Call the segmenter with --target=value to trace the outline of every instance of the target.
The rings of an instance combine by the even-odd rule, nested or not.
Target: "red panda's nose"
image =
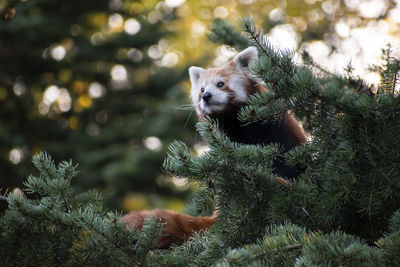
[[[202,95],[202,99],[206,102],[208,102],[211,98],[212,96],[210,92],[206,92]]]

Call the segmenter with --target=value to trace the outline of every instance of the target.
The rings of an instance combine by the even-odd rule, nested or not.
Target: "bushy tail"
[[[169,210],[164,210],[156,209],[154,210],[146,210],[135,212],[131,212],[122,217],[121,221],[125,222],[128,228],[135,228],[141,230],[143,226],[145,218],[152,216],[155,216],[163,225],[161,237],[157,244],[157,247],[162,248],[167,248],[173,244],[179,245],[187,241],[196,232],[203,231],[209,228],[214,222],[218,215],[218,209],[215,210],[212,216],[201,216],[195,217]]]

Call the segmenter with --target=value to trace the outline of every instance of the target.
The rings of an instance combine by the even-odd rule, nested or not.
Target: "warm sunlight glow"
[[[276,26],[270,31],[270,32],[268,36],[271,42],[275,49],[287,49],[294,50],[297,48],[300,38],[298,34],[295,30],[293,26],[289,24],[284,24]]]
[[[177,7],[181,5],[186,1],[184,0],[166,0],[165,2],[167,6],[173,8]]]
[[[159,65],[166,67],[172,67],[176,65],[179,61],[179,58],[177,54],[173,52],[171,52],[166,54],[162,57],[161,64]]]
[[[307,51],[310,51],[315,58],[324,58],[328,56],[330,51],[330,49],[326,43],[322,41],[314,41],[312,42],[307,44]]]
[[[72,101],[68,90],[64,88],[62,88],[59,90],[59,94],[56,101],[57,101],[59,108],[61,112],[68,112],[71,108]]]
[[[202,22],[200,21],[194,21],[192,24],[191,29],[192,35],[195,36],[200,36],[204,35],[207,29],[206,25]]]
[[[88,95],[84,94],[82,95],[80,95],[77,100],[78,100],[79,105],[84,108],[88,108],[91,107],[92,103],[92,100]]]
[[[275,22],[281,21],[283,18],[285,14],[283,10],[280,8],[276,8],[269,12],[268,17],[269,15],[270,20],[274,21]]]
[[[227,62],[235,55],[236,55],[236,51],[232,49],[229,46],[223,45],[219,47],[216,52],[216,57],[214,61],[213,60],[213,65],[218,67],[221,66]]]
[[[257,0],[239,0],[240,3],[245,5],[249,5],[255,2]]]
[[[335,26],[335,30],[340,37],[344,38],[349,37],[350,33],[350,29],[348,24],[347,23],[343,21],[339,21]]]
[[[377,18],[384,13],[384,12],[386,8],[386,1],[378,0],[363,0],[359,2],[358,8],[361,16],[367,18]]]
[[[108,22],[108,24],[111,29],[111,30],[116,31],[120,29],[123,25],[124,21],[121,15],[117,13],[110,15]]]
[[[354,74],[364,79],[367,83],[377,85],[380,81],[380,76],[367,68],[373,64],[380,64],[382,61],[381,49],[385,47],[390,42],[394,48],[394,51],[398,51],[400,44],[399,40],[389,34],[390,24],[384,20],[378,21],[371,21],[364,27],[357,27],[351,28],[351,23],[344,20],[336,22],[335,29],[336,32],[342,39],[338,42],[336,51],[331,51],[327,44],[321,41],[315,41],[311,43],[307,43],[305,46],[307,50],[322,66],[333,72],[342,73],[345,67],[351,62],[354,69]],[[352,5],[353,1],[348,0],[346,4]]]
[[[397,8],[391,10],[389,14],[390,19],[394,22],[396,23],[400,23],[400,3],[399,3]]]
[[[159,11],[157,10],[153,10],[155,11],[150,12],[148,16],[148,21],[150,24],[154,24],[158,22],[163,18],[163,14]]]
[[[216,7],[213,12],[214,16],[214,17],[223,19],[227,17],[229,14],[228,10],[224,7],[222,6],[218,6],[220,7]]]

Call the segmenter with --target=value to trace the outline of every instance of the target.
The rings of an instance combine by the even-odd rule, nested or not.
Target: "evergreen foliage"
[[[25,183],[27,195],[8,194],[7,199],[9,207],[0,219],[1,231],[0,237],[2,245],[0,252],[1,266],[74,266],[78,265],[93,266],[134,266],[143,264],[150,250],[154,245],[160,230],[158,220],[149,217],[141,232],[124,230],[124,225],[120,220],[121,214],[104,211],[102,205],[102,198],[96,190],[78,194],[74,193],[71,187],[71,179],[77,175],[77,167],[70,162],[62,162],[56,167],[52,159],[45,153],[39,153],[33,157],[33,163],[40,172],[39,176],[30,176]]]
[[[226,265],[262,264],[271,265],[282,263],[303,266],[331,264],[336,265],[360,265],[379,266],[385,262],[389,264],[396,260],[387,258],[396,255],[395,235],[386,235],[387,243],[393,250],[384,247],[382,232],[388,230],[390,218],[399,207],[399,142],[397,137],[399,133],[399,99],[394,93],[393,89],[397,82],[398,60],[390,56],[385,56],[387,63],[381,68],[384,83],[393,90],[375,95],[372,88],[365,85],[361,79],[354,78],[349,67],[345,76],[332,74],[315,64],[307,54],[303,55],[305,65],[300,66],[293,63],[293,51],[275,51],[260,30],[248,18],[241,21],[242,28],[251,44],[259,49],[260,59],[251,67],[255,76],[265,82],[269,91],[251,98],[248,105],[241,110],[239,117],[244,123],[274,120],[289,109],[302,119],[311,137],[310,142],[285,154],[288,163],[305,167],[306,171],[287,188],[275,182],[272,178],[271,161],[281,153],[279,147],[275,145],[260,147],[232,143],[217,130],[218,126],[209,119],[199,123],[197,129],[210,146],[210,151],[199,157],[190,157],[190,151],[180,143],[171,144],[170,155],[163,166],[175,175],[180,174],[200,182],[210,191],[215,192],[214,198],[220,213],[219,220],[211,231],[219,233],[222,246],[229,248],[217,264]],[[233,28],[222,22],[217,22],[211,39],[224,40],[230,45],[233,34],[225,37]],[[274,231],[264,229],[268,225],[272,227],[283,227],[291,242],[284,243],[285,239]],[[299,230],[298,226],[303,227],[302,238],[293,238]],[[377,250],[372,244],[382,242],[382,250]],[[239,49],[243,42],[243,35],[236,45]],[[397,220],[395,215],[391,224]],[[385,55],[391,53],[385,50]]]
[[[165,250],[156,250],[154,245],[162,227],[154,218],[150,218],[141,232],[124,230],[117,213],[108,213],[102,209],[100,196],[94,191],[76,195],[71,189],[70,182],[77,169],[71,162],[63,162],[56,167],[48,155],[42,153],[34,157],[34,163],[41,175],[28,177],[25,192],[33,198],[8,194],[9,208],[1,219],[2,265],[11,264],[71,265],[150,266],[158,265],[167,266],[355,266],[389,266],[400,263],[400,239],[398,234],[400,226],[400,141],[398,137],[400,133],[400,98],[389,90],[376,94],[360,80],[353,77],[349,66],[346,76],[335,75],[323,70],[304,54],[304,65],[294,64],[292,51],[275,51],[260,30],[255,27],[250,19],[244,19],[241,24],[249,42],[258,48],[260,58],[251,68],[254,75],[266,84],[269,91],[251,98],[249,105],[241,110],[240,119],[245,123],[274,120],[289,109],[302,120],[311,137],[309,142],[286,153],[276,143],[265,146],[244,145],[232,142],[218,130],[218,123],[208,118],[197,124],[197,131],[209,145],[210,150],[196,157],[185,143],[176,141],[169,146],[169,154],[163,165],[167,173],[187,178],[201,186],[190,212],[197,215],[207,212],[211,202],[219,211],[218,222],[207,231],[197,234],[185,244]],[[306,170],[287,187],[276,182],[271,163],[279,156],[284,156],[290,164],[303,166]],[[243,37],[221,22],[217,22],[212,37],[230,43],[237,37],[239,47],[246,43]],[[381,71],[386,88],[395,85],[400,62],[390,57]]]

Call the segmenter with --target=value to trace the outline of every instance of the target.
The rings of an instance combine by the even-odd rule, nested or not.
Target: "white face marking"
[[[200,110],[204,112],[205,115],[209,115],[214,112],[218,112],[224,110],[226,106],[229,102],[229,100],[231,93],[224,91],[217,87],[218,82],[226,82],[220,77],[215,77],[210,80],[205,80],[201,81],[200,86],[199,92],[201,92],[201,88],[204,88],[204,92],[202,92],[202,95],[207,94],[211,94],[210,100],[206,101],[201,97],[199,97],[200,93],[195,101],[198,101]]]
[[[238,70],[232,69],[229,77],[225,77],[219,76],[217,70],[213,69],[214,70],[206,70],[202,73],[201,73],[199,78],[194,84],[192,81],[192,101],[197,113],[202,116],[206,115],[210,115],[216,112],[224,111],[229,105],[237,103],[247,103],[248,98],[248,94],[244,85],[249,78]],[[206,93],[212,96],[206,101],[201,97]],[[221,81],[225,84],[219,89],[218,85]],[[202,93],[202,88],[204,89]]]
[[[229,88],[235,92],[236,93],[235,98],[236,101],[240,103],[247,103],[248,98],[248,94],[244,86],[242,81],[243,77],[239,76],[236,76],[232,77],[228,84]]]
[[[198,115],[201,116],[208,115],[226,110],[229,105],[241,103],[247,103],[248,99],[248,89],[251,85],[249,81],[252,80],[249,68],[250,62],[258,57],[258,53],[256,47],[249,47],[238,54],[234,57],[233,61],[220,68],[209,69],[205,70],[198,67],[193,67],[189,68],[189,72],[192,85],[191,95],[193,104]],[[224,86],[220,88],[217,86],[219,82],[224,82]],[[205,94],[209,96],[205,101]]]

